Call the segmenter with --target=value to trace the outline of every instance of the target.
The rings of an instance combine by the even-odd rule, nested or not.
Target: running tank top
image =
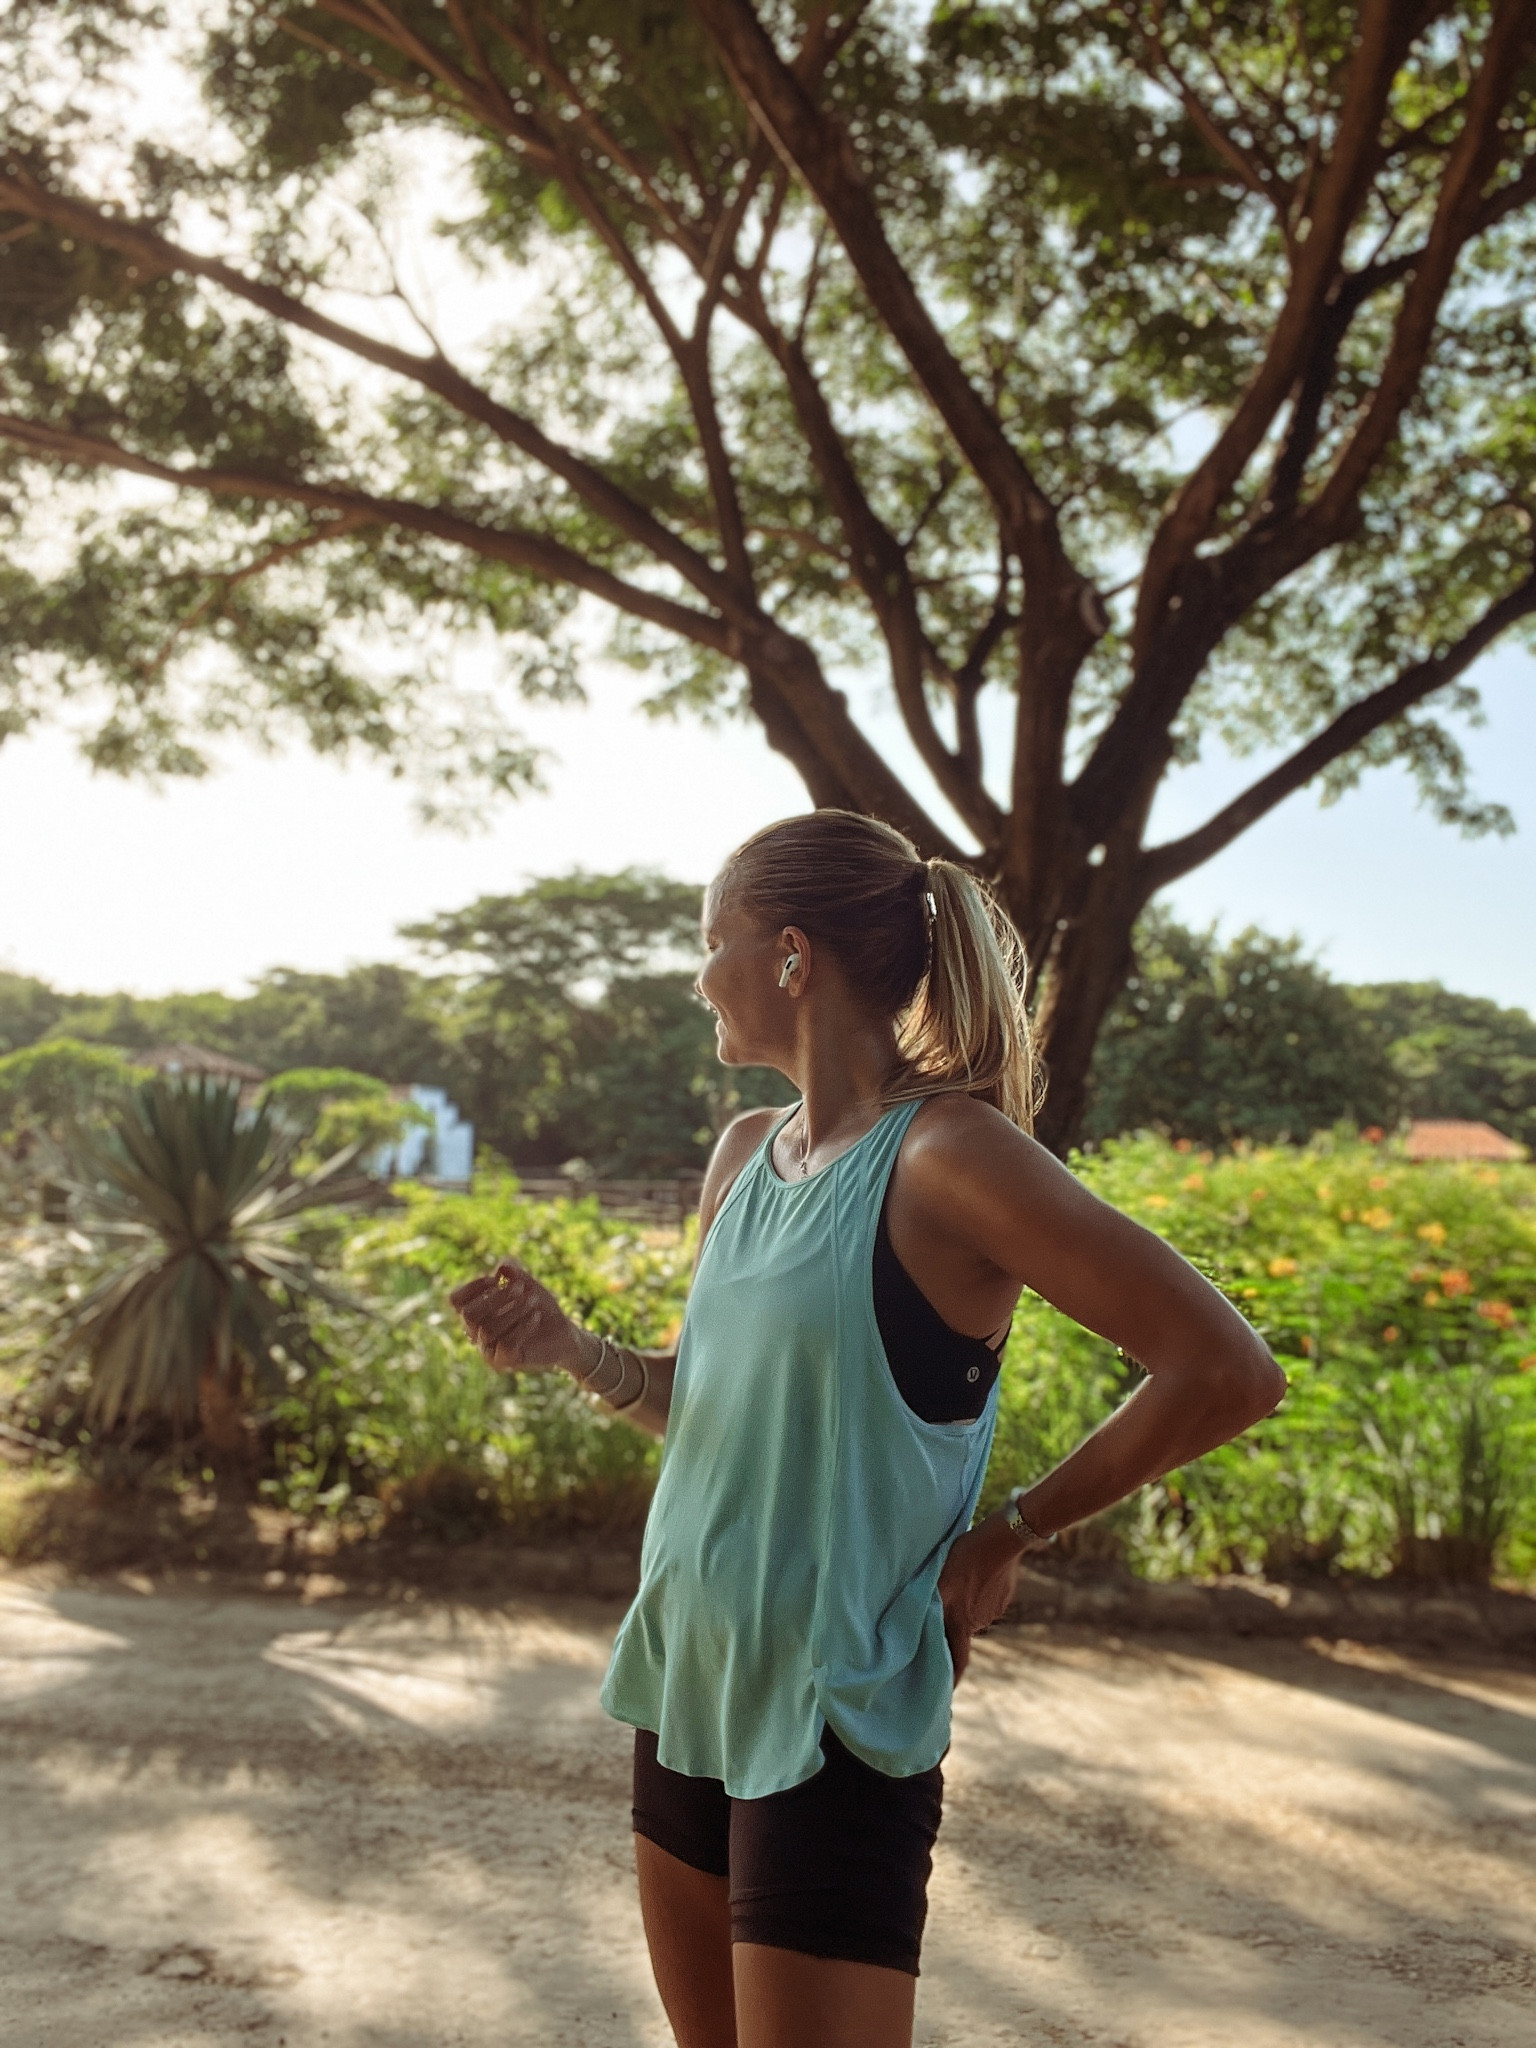
[[[734,1182],[705,1240],[681,1335],[661,1469],[642,1548],[640,1588],[616,1640],[601,1700],[615,1718],[656,1733],[660,1763],[685,1775],[720,1779],[731,1797],[761,1797],[808,1780],[821,1766],[820,1734],[826,1724],[855,1756],[893,1777],[929,1770],[948,1748],[953,1679],[936,1582],[950,1545],[970,1524],[985,1473],[998,1403],[995,1383],[979,1416],[952,1423],[927,1423],[905,1403],[884,1354],[873,1301],[872,1254],[886,1186],[917,1102],[894,1107],[830,1166],[803,1181],[784,1182],[770,1164],[771,1133]]]

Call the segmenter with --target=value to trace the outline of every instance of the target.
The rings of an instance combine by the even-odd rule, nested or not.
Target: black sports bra
[[[974,1419],[981,1414],[999,1372],[999,1354],[1008,1334],[1006,1329],[996,1346],[954,1330],[942,1318],[898,1259],[890,1240],[885,1204],[881,1207],[873,1257],[873,1289],[876,1318],[892,1375],[905,1402],[919,1418],[935,1424]]]

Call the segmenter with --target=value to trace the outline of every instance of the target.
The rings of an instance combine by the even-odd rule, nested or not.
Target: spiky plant
[[[79,1137],[71,1186],[76,1226],[91,1239],[99,1264],[88,1286],[65,1312],[55,1354],[61,1367],[82,1357],[89,1361],[88,1415],[99,1428],[153,1414],[183,1428],[195,1419],[214,1461],[238,1462],[249,1438],[245,1414],[252,1384],[273,1378],[278,1353],[292,1350],[306,1300],[356,1307],[325,1279],[295,1237],[294,1222],[307,1211],[372,1205],[384,1191],[355,1167],[359,1148],[351,1146],[306,1175],[292,1171],[298,1137],[278,1129],[264,1108],[243,1109],[235,1085],[198,1078],[157,1078],[140,1086],[106,1131]]]

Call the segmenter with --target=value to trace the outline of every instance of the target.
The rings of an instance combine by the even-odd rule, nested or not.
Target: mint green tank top
[[[658,1485],[645,1532],[639,1590],[616,1640],[601,1700],[614,1718],[657,1733],[659,1761],[682,1774],[720,1779],[731,1796],[752,1799],[792,1787],[817,1773],[824,1724],[863,1761],[898,1778],[932,1768],[948,1747],[953,1678],[936,1583],[951,1542],[968,1527],[981,1489],[995,1421],[997,1386],[978,1419],[929,1424],[909,1410],[890,1372],[875,1316],[872,1269],[877,1224],[892,1167],[919,1103],[894,1107],[832,1165],[804,1181],[784,1182],[770,1164],[771,1134],[736,1178],[707,1236],[686,1310]]]

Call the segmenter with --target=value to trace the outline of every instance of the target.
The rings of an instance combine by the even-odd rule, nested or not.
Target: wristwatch
[[[1029,1490],[1021,1485],[1011,1490],[1004,1503],[1004,1511],[1007,1524],[1011,1531],[1031,1549],[1041,1549],[1056,1543],[1059,1532],[1052,1532],[1048,1537],[1035,1529],[1024,1516],[1021,1505],[1022,1497]]]

